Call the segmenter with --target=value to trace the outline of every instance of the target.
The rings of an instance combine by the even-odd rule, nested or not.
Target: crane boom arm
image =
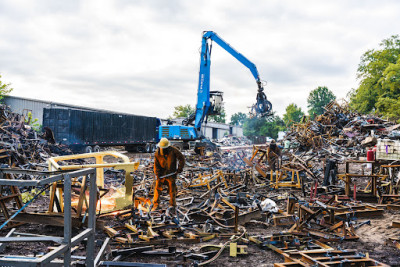
[[[200,62],[199,79],[198,92],[194,127],[199,131],[201,126],[208,114],[211,103],[210,102],[210,76],[211,54],[211,41],[215,41],[218,45],[229,53],[241,63],[249,69],[256,81],[258,88],[256,110],[257,114],[261,114],[263,115],[267,114],[271,111],[272,107],[271,103],[267,99],[263,91],[264,90],[255,64],[253,63],[231,46],[214,32],[212,31],[203,31],[202,41]]]
[[[214,32],[210,31],[207,31],[203,36],[203,38],[208,38],[212,40],[229,53],[240,62],[249,69],[252,74],[257,82],[261,81],[260,80],[259,74],[257,69],[254,63],[253,63],[249,60],[243,55],[237,51],[219,36]]]

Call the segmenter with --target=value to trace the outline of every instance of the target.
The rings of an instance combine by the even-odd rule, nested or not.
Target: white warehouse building
[[[221,139],[226,135],[231,135],[239,137],[243,137],[243,129],[241,126],[225,124],[221,123],[209,122],[207,124],[203,123],[201,132],[202,130],[203,135],[211,140],[214,139]]]

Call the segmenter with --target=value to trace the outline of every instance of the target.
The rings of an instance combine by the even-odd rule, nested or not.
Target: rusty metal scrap
[[[71,151],[65,146],[49,142],[42,136],[32,129],[32,127],[25,122],[25,117],[19,114],[11,112],[9,107],[0,104],[0,164],[11,167],[19,167],[23,169],[43,170],[47,168],[44,164],[47,158],[51,156],[58,155],[71,154]]]

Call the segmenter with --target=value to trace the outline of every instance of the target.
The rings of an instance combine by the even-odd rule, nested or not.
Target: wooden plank
[[[343,221],[341,221],[337,223],[331,227],[330,228],[329,230],[332,231],[342,226],[343,225]]]
[[[12,221],[28,223],[40,224],[58,226],[63,226],[64,224],[64,218],[62,213],[19,213]],[[82,223],[80,218],[72,217],[72,226],[75,227],[82,227]],[[96,220],[96,228],[103,229],[104,227],[104,221],[98,220]],[[83,225],[87,225],[87,219],[86,221]]]
[[[232,209],[235,210],[235,206],[228,201],[228,199],[224,198],[221,199],[221,200]]]
[[[6,201],[8,200],[19,196],[19,194],[13,194],[9,195],[3,196],[0,197],[0,201]]]
[[[392,227],[396,228],[400,228],[400,221],[392,221]]]
[[[57,183],[58,182],[54,182],[51,187],[50,190],[50,201],[49,205],[48,212],[53,212],[56,195]]]
[[[82,217],[81,216],[83,206],[84,198],[86,198],[86,184],[87,176],[83,176],[82,182],[81,185],[79,199],[77,207],[77,213],[78,217]]]
[[[243,158],[243,160],[248,166],[253,167],[253,163],[248,159],[247,158]]]
[[[312,215],[315,214],[315,211],[312,210],[303,205],[300,205],[300,208],[304,210],[308,213]]]
[[[127,228],[132,231],[132,232],[136,234],[137,232],[138,234],[138,230],[136,226],[137,225],[131,225],[127,223],[125,225],[126,229]]]
[[[116,237],[115,240],[116,241],[120,243],[128,243],[128,239],[126,238],[120,237]]]
[[[261,166],[257,163],[256,162],[255,168],[259,174],[265,178],[267,177],[266,173],[262,170]]]
[[[117,235],[118,231],[117,231],[114,229],[110,227],[105,227],[104,229],[108,236],[109,234],[109,237],[115,237],[113,236]]]

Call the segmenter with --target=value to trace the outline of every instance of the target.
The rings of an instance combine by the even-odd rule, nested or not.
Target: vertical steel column
[[[70,266],[71,258],[71,238],[72,234],[71,233],[72,231],[71,226],[72,222],[71,215],[71,178],[69,174],[65,174],[67,175],[64,175],[64,239],[63,244],[67,245],[67,249],[64,253],[64,266]]]
[[[235,210],[234,225],[234,232],[237,233],[238,231],[238,221],[239,211],[239,207],[238,205],[240,204],[235,203]]]
[[[88,226],[91,230],[91,232],[87,239],[86,266],[92,267],[94,266],[95,240],[95,236],[96,214],[97,194],[96,173],[97,172],[93,172],[93,174],[88,174],[90,178],[90,190],[89,201]]]
[[[130,172],[126,169],[125,170],[125,189],[126,187],[125,194],[125,198],[129,199],[130,200],[132,199],[133,189],[133,177]]]

